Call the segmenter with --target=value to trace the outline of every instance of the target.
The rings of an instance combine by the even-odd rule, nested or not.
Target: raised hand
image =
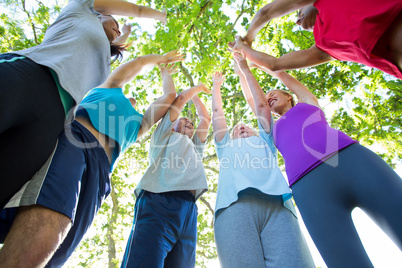
[[[223,82],[225,80],[225,76],[220,72],[215,72],[213,76],[212,77],[213,84],[216,85],[220,86]]]
[[[133,27],[129,24],[125,23],[122,28],[122,34],[125,35],[123,34],[127,34],[131,33],[131,27]]]
[[[163,61],[160,63],[171,63],[183,61],[185,58],[185,54],[182,54],[177,51],[179,50],[175,50],[164,54],[163,57]]]
[[[235,36],[235,41],[233,42],[229,42],[228,45],[230,49],[229,51],[233,52],[232,53],[237,51],[239,52],[243,50],[244,46],[246,46],[246,45],[243,41],[241,36]]]
[[[164,65],[159,64],[158,66],[160,69],[162,74],[166,73],[170,75],[174,74],[178,72],[178,66],[174,64],[162,64]]]
[[[238,65],[238,66],[242,71],[245,70],[249,69],[249,67],[246,59],[243,52],[241,51],[242,52],[237,52],[233,53],[233,57]]]
[[[203,83],[201,83],[197,86],[200,86],[202,88],[202,92],[204,92],[206,94],[210,94],[213,92],[207,88]]]

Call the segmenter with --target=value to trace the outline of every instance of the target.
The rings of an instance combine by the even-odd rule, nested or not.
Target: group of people
[[[237,36],[229,45],[234,59],[234,73],[238,75],[243,94],[258,122],[258,130],[242,123],[236,124],[230,131],[224,113],[220,88],[226,78],[218,71],[212,76],[212,117],[199,97],[199,93],[211,93],[203,83],[177,93],[172,75],[178,71],[174,63],[184,60],[184,56],[177,51],[141,56],[122,65],[109,74],[111,57],[121,58],[129,32],[125,26],[121,35],[118,23],[111,15],[119,15],[152,18],[166,24],[166,12],[120,0],[71,0],[49,28],[42,43],[34,48],[0,54],[0,110],[2,118],[0,125],[1,184],[0,241],[3,245],[0,251],[0,267],[60,267],[66,262],[85,234],[111,188],[109,176],[119,156],[157,123],[150,142],[149,166],[136,188],[133,223],[121,267],[195,267],[197,235],[197,200],[208,188],[202,158],[211,122],[217,154],[220,164],[214,226],[218,256],[222,267],[314,267],[314,263],[299,226],[292,195],[311,236],[328,267],[372,267],[351,219],[351,211],[358,206],[369,214],[402,250],[402,182],[400,177],[378,156],[343,133],[330,127],[315,96],[302,84],[283,70],[308,67],[336,59],[358,62],[383,71],[402,79],[402,2],[398,0],[375,1],[275,0],[256,13],[244,37]],[[260,29],[270,20],[299,9],[297,24],[308,30],[314,30],[316,44],[305,51],[295,51],[278,58],[252,49],[251,44]],[[136,100],[123,94],[122,87],[146,68],[157,65],[160,70],[163,94],[152,103],[143,115],[136,111]],[[250,62],[256,67],[279,79],[291,92],[275,89],[264,92],[248,66]],[[188,118],[180,117],[181,111],[191,99],[198,113],[198,127]],[[277,164],[277,151],[284,157],[288,184]],[[272,113],[281,117],[275,124]]]

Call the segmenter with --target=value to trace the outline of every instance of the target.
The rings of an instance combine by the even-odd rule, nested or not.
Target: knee
[[[9,233],[4,242],[4,245],[0,253],[2,262],[7,263],[13,263],[16,265],[9,265],[9,267],[40,267],[45,265],[63,241],[71,226],[71,220],[64,215],[55,211],[39,206],[30,206],[21,209],[18,213],[16,217]]]

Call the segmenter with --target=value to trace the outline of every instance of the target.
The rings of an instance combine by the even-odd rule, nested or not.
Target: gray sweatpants
[[[214,226],[215,238],[219,260],[222,268],[257,268],[262,267],[285,268],[302,268],[315,267],[313,260],[299,226],[297,218],[287,209],[282,204],[282,198],[279,196],[273,196],[260,194],[242,193],[236,202],[219,212],[216,217]]]

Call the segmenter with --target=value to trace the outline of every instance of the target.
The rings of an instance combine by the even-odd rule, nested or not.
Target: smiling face
[[[296,24],[300,26],[305,30],[311,31],[313,30],[316,19],[316,16],[318,12],[316,8],[311,4],[304,7],[299,10],[297,19]]]
[[[179,133],[183,135],[187,135],[191,139],[194,133],[194,125],[191,120],[183,117],[176,121],[172,130],[173,131]]]
[[[103,26],[105,33],[107,37],[111,43],[115,41],[117,37],[121,35],[121,33],[119,29],[119,26],[116,20],[111,16],[101,15],[100,20]]]
[[[250,137],[255,136],[253,129],[248,126],[244,124],[237,124],[232,131],[232,139],[246,138]]]
[[[272,111],[277,114],[282,115],[291,108],[293,107],[293,99],[292,95],[283,92],[279,90],[273,90],[269,92],[266,95],[267,100]]]

